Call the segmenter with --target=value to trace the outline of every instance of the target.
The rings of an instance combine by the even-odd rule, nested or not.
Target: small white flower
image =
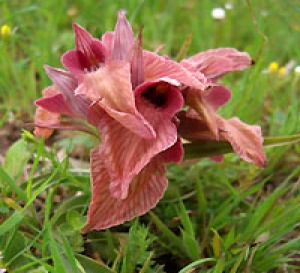
[[[233,8],[233,4],[231,2],[227,2],[226,4],[225,2],[225,9],[230,10],[234,9]]]
[[[294,72],[298,75],[300,75],[300,65],[299,65],[294,68]]]
[[[220,8],[214,8],[212,11],[211,16],[214,18],[212,19],[221,20],[225,19],[226,13],[224,9],[219,7]]]

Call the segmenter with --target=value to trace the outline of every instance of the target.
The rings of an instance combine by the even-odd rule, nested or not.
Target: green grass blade
[[[170,243],[174,245],[177,249],[182,251],[182,249],[183,245],[181,240],[163,223],[153,212],[149,212],[150,215],[152,220],[153,220],[156,225],[161,231],[166,238],[170,241]]]
[[[26,201],[27,201],[27,197],[23,190],[19,187],[16,183],[6,172],[1,166],[0,169],[0,174],[1,184],[4,185],[8,185],[12,191],[14,191],[18,196],[21,200]]]
[[[213,258],[205,258],[203,259],[202,259],[195,261],[191,263],[187,266],[180,270],[178,273],[186,273],[193,272],[190,270],[197,266],[207,262],[214,262],[217,260]]]

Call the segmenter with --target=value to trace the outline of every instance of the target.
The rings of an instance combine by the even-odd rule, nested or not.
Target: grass
[[[242,161],[234,155],[227,155],[223,164],[217,164],[206,159],[168,168],[169,187],[162,201],[149,213],[121,226],[98,232],[94,231],[82,236],[80,231],[86,221],[86,213],[91,193],[88,166],[84,160],[79,161],[79,168],[72,155],[76,149],[83,151],[80,155],[84,158],[93,144],[92,140],[84,135],[65,135],[50,148],[41,140],[37,140],[28,132],[23,132],[22,137],[8,148],[0,170],[1,197],[0,202],[0,267],[15,273],[32,272],[109,272],[131,273],[172,272],[226,272],[230,273],[239,272],[298,272],[300,268],[300,235],[299,144],[267,149],[268,163],[263,170]],[[262,73],[274,60],[282,67],[293,59],[300,66],[300,27],[299,23],[300,7],[297,0],[285,1],[274,0],[258,1],[231,1],[233,9],[226,11],[226,20],[214,22],[210,13],[213,7],[222,6],[229,1],[170,1],[143,0],[120,1],[68,1],[0,0],[0,25],[7,24],[13,29],[11,35],[0,39],[0,106],[2,131],[17,120],[32,121],[35,108],[32,102],[41,95],[41,90],[50,83],[43,69],[44,64],[61,67],[59,58],[64,51],[74,47],[72,22],[75,21],[86,28],[95,36],[113,28],[116,20],[116,12],[122,8],[126,8],[135,32],[143,25],[144,47],[152,50],[164,43],[163,53],[176,57],[186,39],[192,34],[188,55],[214,47],[231,46],[250,53],[256,61],[256,65],[246,71],[235,73],[224,78],[223,83],[233,90],[233,99],[220,111],[224,117],[237,116],[247,123],[261,124],[265,135],[280,136],[294,134],[300,131],[299,114],[299,85],[300,77],[291,70],[284,76],[274,73]]]

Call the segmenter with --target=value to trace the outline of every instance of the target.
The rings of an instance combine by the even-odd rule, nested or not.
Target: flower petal
[[[114,37],[114,32],[110,31],[103,34],[101,38],[101,41],[104,46],[106,50],[106,59],[111,60],[111,53],[113,49]]]
[[[107,116],[107,118],[101,126],[100,130],[102,135],[103,146],[106,148],[103,150],[106,160],[106,165],[112,181],[110,189],[115,198],[125,199],[128,194],[129,186],[133,179],[151,160],[155,156],[173,145],[177,139],[177,135],[176,126],[171,122],[166,120],[161,122],[156,129],[156,138],[152,140],[145,139],[133,133],[119,124],[119,123]]]
[[[211,87],[208,94],[206,95],[205,95],[204,99],[208,104],[212,106],[215,111],[219,110],[218,109],[229,101],[231,97],[231,91],[228,89],[224,87],[219,85],[216,85]]]
[[[105,159],[102,148],[95,148],[91,153],[91,168],[92,190],[92,199],[88,213],[88,221],[83,230],[84,233],[92,229],[103,229],[111,227],[132,219],[137,216],[141,215],[153,208],[162,197],[165,191],[168,182],[165,176],[165,169],[159,157],[152,160],[134,179],[130,187],[128,195],[125,199],[116,199],[111,195],[109,187],[110,180],[109,175],[106,169]]]
[[[144,82],[144,63],[143,59],[142,40],[142,35],[140,30],[139,36],[135,43],[132,54],[133,54],[131,64],[131,76],[132,88],[134,89],[140,84]]]
[[[232,146],[235,151],[240,157],[246,161],[251,162],[261,167],[265,165],[266,157],[263,148],[263,138],[261,134],[261,128],[256,125],[249,125],[242,122],[237,118],[236,117],[226,120],[221,118],[219,119],[220,133],[223,138],[230,142]]]
[[[199,115],[190,109],[189,111],[182,111],[177,114],[177,116],[179,120],[178,131],[180,136],[185,139],[192,141],[203,140],[212,140],[216,139],[212,132],[211,131],[208,127],[204,120],[199,117]]]
[[[75,90],[78,85],[78,81],[68,72],[61,69],[56,69],[45,65],[45,69],[49,77],[53,82],[63,96],[65,102],[69,109],[72,109],[73,114],[80,117],[86,117],[89,106],[91,102],[89,99],[82,95],[75,95]]]
[[[240,70],[244,69],[248,67],[253,63],[248,53],[239,51],[233,48],[219,48],[217,49],[213,49],[203,52],[197,54],[185,60],[192,64],[201,72],[207,77],[213,80],[215,80],[219,77],[229,72]]]
[[[192,72],[188,71],[185,67],[178,63],[160,56],[155,53],[144,50],[144,66],[145,80],[148,81],[156,80],[161,78],[165,78],[165,77],[177,80],[179,82],[184,85],[197,89],[204,90],[208,87],[208,84],[205,77],[200,73]]]
[[[35,104],[40,107],[48,111],[53,113],[64,114],[71,116],[75,116],[73,112],[66,103],[62,94],[57,94],[52,96],[42,98],[35,101]]]
[[[128,194],[129,185],[134,177],[151,161],[153,157],[166,150],[175,144],[178,138],[176,125],[174,123],[171,114],[175,112],[174,105],[179,109],[182,107],[183,99],[179,89],[164,82],[154,82],[150,87],[148,83],[143,86],[139,86],[139,88],[136,92],[136,97],[137,107],[140,112],[150,124],[155,131],[156,137],[152,139],[146,139],[136,134],[113,119],[108,115],[101,113],[93,115],[94,123],[98,123],[98,128],[102,135],[103,150],[106,160],[106,167],[112,181],[110,188],[113,195],[116,198],[124,199]],[[149,101],[148,92],[165,92],[166,97],[163,98],[164,105],[158,106]],[[182,155],[182,150],[177,146],[173,153],[174,157],[174,161],[179,161]],[[95,120],[96,115],[99,121]],[[147,92],[147,96],[142,96]],[[159,88],[165,88],[162,90]]]
[[[79,87],[76,92],[79,94],[85,95],[93,101],[97,101],[102,108],[113,118],[119,122],[125,127],[146,138],[152,138],[156,135],[152,128],[142,115],[137,111],[134,98],[134,94],[132,90],[130,68],[130,64],[122,61],[110,61],[105,64],[105,66],[94,72],[85,75],[83,83]]]
[[[34,134],[38,137],[42,137],[46,139],[50,137],[52,134],[54,130],[55,129],[51,129],[37,126],[40,124],[45,126],[46,127],[50,125],[57,124],[61,123],[60,122],[60,114],[50,112],[42,108],[38,108],[36,109],[35,118],[35,122],[36,126],[34,130]]]
[[[60,122],[60,111],[65,111],[64,105],[61,105],[64,101],[61,95],[55,86],[54,87],[53,85],[48,87],[43,90],[43,97],[45,97],[41,99],[36,101],[36,105],[39,105],[39,101],[42,101],[42,105],[36,109],[35,118],[35,122],[36,126],[34,132],[35,135],[39,137],[43,137],[46,139],[50,137],[54,130],[53,129],[43,128],[38,126],[38,125],[42,125],[46,127],[50,125],[59,124]],[[50,104],[57,108],[56,104],[60,105],[58,110],[59,111],[53,111],[57,113],[54,113],[49,111],[43,107],[43,102],[44,100],[48,100],[50,97],[50,101],[48,104],[46,101],[46,106]],[[51,102],[51,98],[55,98],[53,99],[54,103]],[[57,96],[61,96],[58,99]]]
[[[75,50],[71,50],[67,52],[62,56],[61,60],[64,65],[71,73],[80,78],[81,75],[86,72],[95,70],[104,63],[107,54],[105,47],[102,42],[97,39],[93,38],[85,29],[74,23],[75,38],[76,48]]]
[[[111,59],[114,60],[126,60],[128,61],[130,51],[131,51],[134,45],[134,37],[132,29],[129,23],[126,19],[126,11],[122,10],[118,12],[118,18],[115,29],[114,34],[114,40],[113,49],[111,55]]]
[[[97,39],[93,38],[85,29],[80,26],[76,24],[74,24],[75,37],[76,49],[79,51],[90,60],[92,64],[104,62],[106,53],[104,45]]]
[[[210,105],[209,101],[206,101],[205,99],[200,92],[196,92],[196,90],[192,90],[188,89],[184,90],[186,99],[186,104],[196,111],[199,116],[199,118],[203,120],[206,125],[214,135],[215,139],[219,140],[219,132],[217,124],[217,114],[215,108],[214,110],[214,105]]]
[[[163,159],[165,163],[180,163],[183,159],[184,151],[180,137],[178,136],[177,140],[174,145],[169,148],[161,153],[160,155]]]

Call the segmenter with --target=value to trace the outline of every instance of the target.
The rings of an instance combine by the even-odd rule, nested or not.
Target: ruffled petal
[[[253,63],[248,53],[239,51],[233,48],[219,48],[217,49],[213,49],[203,52],[197,54],[185,60],[189,62],[195,66],[197,70],[203,73],[207,77],[213,80],[215,80],[219,77],[229,72],[240,70],[244,69],[248,67]]]
[[[144,51],[144,69],[145,81],[149,81],[156,80],[161,78],[165,78],[165,77],[177,80],[179,82],[183,85],[193,88],[197,89],[204,90],[208,87],[208,83],[205,77],[198,72],[196,76],[196,72],[193,73],[189,71],[182,65],[174,61],[167,59],[152,52]]]
[[[114,119],[130,130],[131,130],[145,138],[151,138],[155,137],[155,133],[145,118],[137,111],[134,98],[134,94],[132,90],[131,82],[130,65],[122,61],[113,61],[105,63],[106,65],[95,72],[86,74],[83,82],[76,91],[77,94],[85,95],[93,101],[97,101],[100,106]]]
[[[154,159],[136,176],[131,184],[127,197],[124,199],[116,199],[111,194],[109,185],[110,183],[110,178],[106,169],[105,158],[102,148],[96,148],[91,153],[91,169],[92,191],[92,199],[88,213],[88,221],[82,232],[87,232],[92,229],[103,229],[118,225],[123,223],[145,213],[155,206],[162,197],[166,189],[168,181],[165,177],[165,168],[159,157]]]
[[[177,139],[177,133],[176,126],[171,122],[166,120],[161,122],[156,129],[156,138],[152,140],[148,140],[133,133],[108,116],[106,118],[100,128],[102,135],[103,146],[105,147],[103,151],[106,159],[106,165],[112,181],[110,189],[114,197],[124,199],[128,194],[128,189],[132,180],[151,160],[156,155],[173,145]]]
[[[232,146],[235,151],[240,157],[246,161],[251,162],[261,167],[265,165],[266,159],[263,147],[263,138],[261,132],[261,128],[256,125],[249,125],[242,122],[237,118],[236,117],[226,120],[221,118],[219,119],[220,133],[223,138],[230,142]]]
[[[140,86],[136,93],[136,100],[139,111],[151,125],[155,132],[156,137],[152,139],[146,139],[136,134],[127,128],[123,126],[117,121],[106,114],[102,113],[94,113],[92,119],[91,123],[97,123],[102,136],[103,150],[106,160],[106,167],[112,181],[110,188],[114,197],[124,199],[128,194],[129,185],[134,177],[151,161],[153,157],[166,150],[175,144],[178,139],[176,126],[171,115],[175,111],[174,104],[179,110],[182,106],[183,100],[179,89],[164,82],[155,82],[150,85]],[[174,161],[178,161],[182,155],[182,150],[176,146],[176,152],[174,149]],[[156,93],[164,92],[165,98],[158,97],[159,103],[163,102],[163,104],[156,105],[155,97]],[[154,92],[153,96],[146,92]]]

